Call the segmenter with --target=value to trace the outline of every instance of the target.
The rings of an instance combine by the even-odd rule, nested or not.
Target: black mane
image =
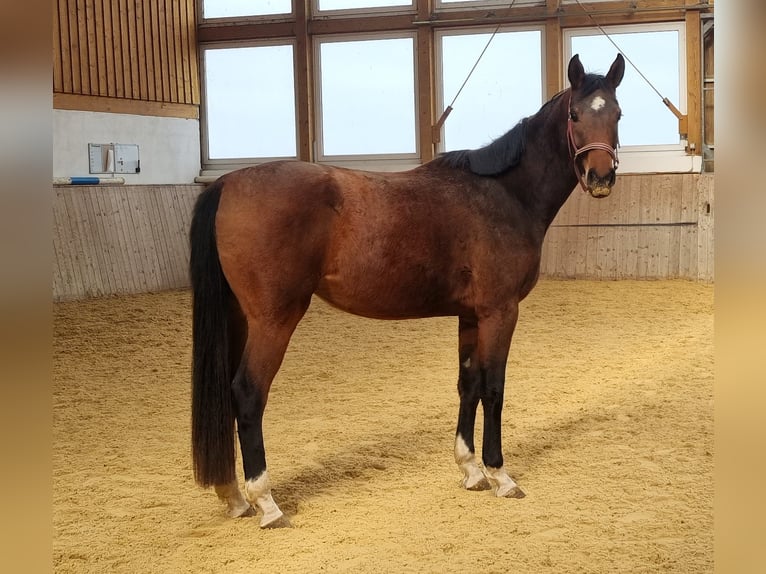
[[[465,149],[446,152],[438,156],[434,161],[447,167],[467,169],[476,175],[487,176],[497,176],[519,164],[526,147],[526,126],[531,116],[522,119],[508,132],[481,148],[469,150]],[[583,79],[578,91],[584,97],[599,89],[607,89],[604,76],[596,74],[586,74]],[[553,102],[559,99],[567,90],[563,90],[554,96],[542,106],[536,115],[546,112]]]
[[[525,147],[525,130],[528,117],[520,121],[510,131],[496,139],[486,146],[472,150],[458,150],[447,152],[439,156],[436,161],[449,167],[458,168],[465,168],[478,175],[489,176],[498,175],[503,172],[518,164],[523,154]]]

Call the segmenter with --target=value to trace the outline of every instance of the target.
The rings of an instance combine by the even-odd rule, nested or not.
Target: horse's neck
[[[507,185],[509,192],[514,193],[541,224],[543,233],[547,229],[577,184],[566,132],[568,110],[566,110],[568,99],[565,93],[545,113],[541,112],[529,118],[527,127],[525,151],[519,166],[507,174]]]

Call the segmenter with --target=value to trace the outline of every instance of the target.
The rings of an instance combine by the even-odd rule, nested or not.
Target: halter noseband
[[[598,149],[607,152],[613,160],[614,165],[614,169],[618,169],[619,161],[617,152],[617,148],[605,143],[599,142],[595,142],[589,143],[581,147],[577,146],[574,139],[573,128],[573,121],[571,117],[571,92],[568,107],[567,134],[569,146],[575,172],[579,183],[583,190],[587,192],[587,187],[584,180],[583,175],[578,165],[577,160],[578,156],[590,150]]]

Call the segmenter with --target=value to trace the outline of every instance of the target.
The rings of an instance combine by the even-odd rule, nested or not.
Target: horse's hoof
[[[226,513],[229,518],[240,518],[251,517],[255,515],[256,513],[255,509],[249,504],[246,503],[237,507],[229,507]]]
[[[523,498],[527,495],[517,486],[514,486],[506,492],[502,491],[502,489],[498,489],[496,495],[499,497],[510,498],[514,498],[518,499]]]
[[[230,515],[234,518],[243,518],[252,517],[257,514],[256,510],[251,506],[249,506],[240,512]]]
[[[463,485],[467,491],[482,491],[491,489],[491,486],[489,482],[486,478],[482,477],[481,479],[476,482],[472,484],[465,482]]]
[[[264,516],[261,521],[260,527],[265,529],[286,528],[292,528],[292,525],[290,521],[284,514],[280,514],[280,515],[274,518],[268,519]]]

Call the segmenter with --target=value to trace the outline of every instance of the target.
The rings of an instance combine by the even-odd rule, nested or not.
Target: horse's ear
[[[625,61],[622,54],[618,53],[616,58],[606,76],[606,80],[613,88],[617,88],[621,82],[623,78],[625,70]]]
[[[568,66],[568,78],[573,91],[574,90],[578,89],[585,75],[585,70],[579,59],[579,54],[575,54],[571,59]]]

